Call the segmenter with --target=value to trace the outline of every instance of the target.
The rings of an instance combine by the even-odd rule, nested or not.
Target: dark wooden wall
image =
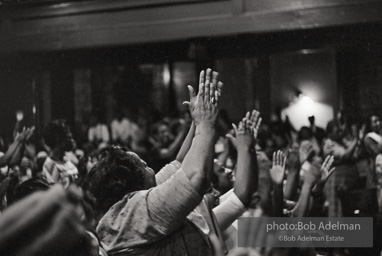
[[[258,33],[316,28],[381,21],[382,5],[380,0],[227,0],[137,0],[133,1],[117,0],[102,0],[98,1],[67,2],[46,4],[2,5],[0,9],[0,53],[6,53],[24,51],[49,51],[84,48],[105,47],[126,45],[165,41],[181,40],[195,38],[225,36],[249,33]]]

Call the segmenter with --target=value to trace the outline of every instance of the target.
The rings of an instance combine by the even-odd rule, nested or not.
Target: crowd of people
[[[249,110],[238,124],[231,124],[225,112],[219,109],[219,101],[224,89],[217,72],[208,69],[200,73],[198,89],[188,86],[190,99],[184,103],[188,110],[182,118],[165,118],[154,123],[146,117],[132,117],[127,110],[121,111],[108,127],[94,116],[90,119],[86,142],[76,144],[70,128],[64,120],[55,120],[45,126],[42,146],[35,146],[34,127],[20,129],[18,121],[13,137],[13,142],[6,146],[0,158],[0,255],[217,255],[380,255],[381,249],[377,243],[362,253],[356,249],[286,248],[258,247],[254,240],[261,239],[262,233],[252,227],[245,231],[250,239],[245,242],[246,247],[238,247],[238,220],[241,216],[302,217],[339,217],[366,216],[375,217],[374,225],[378,226],[382,203],[381,187],[382,181],[382,135],[380,119],[376,113],[363,122],[353,122],[342,112],[323,129],[315,125],[315,116],[309,117],[310,126],[303,127],[298,131],[277,115],[268,123],[262,122],[261,114],[255,110]]]

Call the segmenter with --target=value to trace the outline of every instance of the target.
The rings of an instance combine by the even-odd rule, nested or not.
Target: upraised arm
[[[190,95],[191,97],[190,102],[187,102],[190,110],[191,116],[195,125],[195,134],[189,151],[186,155],[182,163],[182,168],[190,180],[195,189],[202,195],[204,195],[210,185],[213,165],[214,143],[216,131],[215,127],[218,114],[218,97],[219,99],[217,83],[211,81],[212,69],[207,69],[207,72],[202,71],[200,75],[200,82],[198,95],[196,95],[193,88],[189,86]],[[217,80],[217,73],[214,79]]]
[[[260,113],[254,109],[251,114],[249,111],[244,119],[240,122],[239,127],[233,125],[235,132],[235,137],[231,135],[227,135],[238,152],[236,179],[234,188],[234,192],[244,205],[248,206],[251,201],[253,193],[257,190],[258,184],[258,168],[255,147],[255,143],[257,136],[257,132],[261,123]]]
[[[284,198],[288,200],[294,200],[295,197],[297,193],[299,180],[300,172],[299,148],[299,144],[294,144],[290,150],[288,154],[287,165],[288,170],[287,181],[285,188]]]
[[[270,175],[272,179],[273,185],[273,195],[272,199],[273,205],[273,216],[276,217],[281,217],[283,213],[283,202],[284,198],[283,193],[283,182],[285,174],[285,171],[286,159],[282,151],[279,150],[279,151],[273,153],[272,168],[270,171]]]

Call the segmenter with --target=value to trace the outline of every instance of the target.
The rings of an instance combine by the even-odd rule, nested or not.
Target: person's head
[[[84,183],[84,189],[91,193],[96,200],[96,211],[104,214],[113,205],[120,200],[127,194],[133,192],[150,188],[156,186],[154,171],[136,154],[124,148],[116,146],[112,146],[104,149],[100,152],[98,161],[87,176]]]
[[[52,150],[58,149],[62,151],[69,151],[73,150],[75,143],[71,132],[69,128],[64,120],[56,120],[46,125],[44,132],[44,140],[46,145]]]
[[[214,165],[212,181],[214,188],[216,188],[219,192],[223,194],[229,190],[233,187],[233,183],[232,170],[231,170],[220,165],[220,163],[215,158]]]
[[[40,178],[33,178],[28,180],[17,185],[13,191],[12,195],[8,195],[7,200],[8,198],[8,205],[10,205],[36,192],[41,191],[45,191],[49,189],[50,187],[49,183],[44,179]]]
[[[288,145],[289,141],[286,133],[285,132],[277,131],[273,133],[273,136],[272,136],[275,143],[276,148],[281,150],[285,148]]]
[[[370,130],[371,132],[380,133],[381,129],[381,121],[379,116],[375,114],[374,114],[370,116],[368,122],[369,120],[369,124]]]
[[[154,130],[154,135],[157,141],[163,145],[167,145],[168,144],[172,141],[173,137],[170,126],[167,122],[163,122],[163,121],[155,125]]]
[[[312,131],[308,128],[309,127],[303,126],[300,130],[298,134],[298,139],[300,142],[305,140],[309,140],[311,139],[313,135],[312,136]]]
[[[330,121],[327,125],[326,130],[327,137],[331,139],[331,140],[338,141],[341,139],[341,132],[339,128],[337,123],[333,121]]]

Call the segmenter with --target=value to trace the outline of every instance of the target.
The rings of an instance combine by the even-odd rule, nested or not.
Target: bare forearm
[[[2,167],[8,165],[12,159],[15,153],[16,154],[20,152],[17,152],[21,150],[21,142],[15,141],[9,147],[4,156],[0,158],[0,167]]]
[[[353,153],[354,153],[357,146],[357,141],[354,141],[347,149],[345,152],[345,153],[342,158],[342,159],[347,160],[351,159],[353,157]]]
[[[195,189],[203,196],[210,184],[211,180],[213,164],[214,144],[214,139],[216,131],[214,125],[209,123],[201,123],[196,126],[195,135],[191,147],[189,151],[185,157],[182,163],[182,168],[190,180]]]
[[[183,140],[185,136],[185,132],[183,131],[181,131],[176,137],[175,139],[168,148],[160,150],[160,152],[159,153],[161,158],[169,158],[174,156],[176,152],[179,148],[180,147]]]
[[[298,186],[299,176],[298,172],[291,172],[293,173],[289,173],[287,177],[287,182],[285,188],[285,196],[284,194],[285,199],[289,200],[293,200],[297,192]]]
[[[300,197],[294,210],[293,211],[294,214],[293,215],[297,217],[303,217],[305,216],[309,206],[309,200],[311,195],[311,191],[313,186],[313,184],[309,183],[304,183],[302,188],[301,190]]]
[[[185,157],[189,151],[191,147],[194,135],[195,135],[195,130],[196,128],[194,122],[192,122],[191,126],[187,135],[182,145],[176,158],[177,161],[181,163],[182,163]]]
[[[258,168],[257,163],[256,152],[249,148],[238,148],[238,160],[236,174],[236,179],[234,189],[234,191],[237,196],[242,202],[246,207],[250,202],[252,198],[253,193],[257,190],[258,184]]]
[[[21,161],[24,155],[25,148],[25,144],[24,143],[20,143],[13,154],[9,162],[9,165],[16,165],[20,164]]]

